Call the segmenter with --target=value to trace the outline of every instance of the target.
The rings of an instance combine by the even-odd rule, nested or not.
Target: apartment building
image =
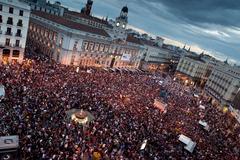
[[[19,62],[21,63],[24,57],[24,53],[25,49],[27,36],[29,21],[30,11],[30,7],[28,4],[21,2],[17,0],[1,0],[0,3],[0,62],[6,63],[14,61]]]

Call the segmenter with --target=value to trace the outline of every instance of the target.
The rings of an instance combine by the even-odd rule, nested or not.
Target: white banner
[[[122,61],[130,61],[131,57],[131,54],[128,54],[124,53],[121,58]]]
[[[0,98],[5,96],[5,87],[2,85],[0,85]]]

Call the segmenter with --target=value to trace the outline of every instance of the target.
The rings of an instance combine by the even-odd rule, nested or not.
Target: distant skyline
[[[191,50],[200,53],[204,50],[206,53],[224,61],[228,58],[230,63],[240,65],[240,15],[240,1],[234,0],[201,0],[197,1],[193,0],[94,0],[92,14],[95,16],[104,17],[108,16],[109,18],[114,19],[119,16],[121,8],[126,5],[129,7],[129,26],[141,32],[145,32],[151,35],[161,36],[165,39],[165,43],[172,44],[182,47],[185,43],[187,47],[191,46]],[[79,10],[84,6],[87,0],[58,0],[65,6],[69,7],[70,9]],[[50,1],[54,3],[54,0]]]

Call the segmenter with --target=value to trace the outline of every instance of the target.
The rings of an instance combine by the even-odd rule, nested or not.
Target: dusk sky
[[[188,47],[191,46],[191,50],[201,53],[204,49],[206,54],[207,53],[221,60],[228,58],[230,62],[240,64],[240,44],[239,46],[240,38],[240,0],[94,0],[92,14],[95,16],[107,17],[114,19],[120,14],[121,8],[125,5],[127,5],[129,9],[129,26],[137,29],[142,32],[146,32],[152,35],[157,35],[165,38],[165,43],[174,44],[181,47],[186,43]],[[64,5],[75,10],[79,10],[83,7],[87,0],[58,0]]]

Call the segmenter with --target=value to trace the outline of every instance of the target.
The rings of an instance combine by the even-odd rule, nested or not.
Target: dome
[[[128,13],[128,8],[129,7],[125,6],[122,8],[122,12]]]

